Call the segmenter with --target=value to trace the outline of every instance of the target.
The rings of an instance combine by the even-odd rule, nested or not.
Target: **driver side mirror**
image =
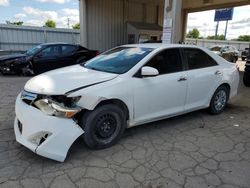
[[[144,77],[151,77],[159,75],[159,71],[156,69],[152,67],[147,66],[143,66],[145,67],[142,67],[141,72],[141,76]]]

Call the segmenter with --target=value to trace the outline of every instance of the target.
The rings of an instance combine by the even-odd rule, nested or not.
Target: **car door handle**
[[[180,82],[181,81],[186,81],[187,79],[187,77],[181,77],[177,80]]]
[[[215,75],[221,75],[222,74],[221,71],[217,70],[215,73]]]

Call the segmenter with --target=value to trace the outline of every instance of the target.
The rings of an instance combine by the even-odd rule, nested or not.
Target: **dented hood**
[[[80,88],[87,87],[96,84],[111,80],[118,76],[117,74],[108,73],[89,69],[83,67],[79,65],[74,65],[76,66],[72,66],[59,69],[42,74],[35,77],[29,80],[26,84],[24,88],[26,91],[39,94],[54,95],[61,95],[65,94],[70,91]]]

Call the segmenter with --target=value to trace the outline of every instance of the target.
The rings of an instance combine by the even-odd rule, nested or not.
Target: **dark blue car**
[[[47,44],[42,44],[34,47],[23,54],[10,55],[0,56],[0,72],[3,74],[21,74],[26,75],[39,74],[51,70],[63,67],[81,63],[90,59],[96,56],[99,52],[95,50],[90,50],[79,45],[70,44],[64,43],[45,43]]]

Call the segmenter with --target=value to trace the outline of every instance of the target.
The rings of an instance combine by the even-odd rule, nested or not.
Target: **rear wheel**
[[[86,57],[81,57],[77,59],[76,63],[79,64],[83,63],[87,61]]]
[[[126,116],[124,112],[117,106],[112,104],[108,104],[99,107],[92,111],[86,112],[83,116],[80,122],[81,127],[82,127],[85,132],[83,135],[83,138],[87,146],[92,149],[101,149],[109,147],[115,144],[121,137],[126,127]]]
[[[225,108],[227,104],[229,97],[229,91],[228,87],[227,87],[223,85],[218,88],[217,89],[214,94],[210,102],[210,105],[209,109],[212,114],[218,114],[222,112]]]
[[[232,63],[236,63],[237,59],[236,57],[232,57],[231,63],[232,61]]]
[[[237,57],[239,56],[235,56],[235,62],[237,62],[239,58]]]
[[[243,62],[245,59],[245,57],[240,58],[242,59]]]

